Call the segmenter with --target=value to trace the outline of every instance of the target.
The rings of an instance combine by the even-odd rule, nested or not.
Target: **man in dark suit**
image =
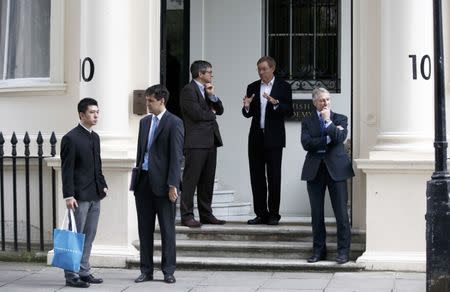
[[[176,262],[175,225],[176,205],[181,179],[181,167],[183,140],[183,123],[178,117],[166,110],[165,105],[169,98],[169,91],[162,85],[155,85],[148,88],[145,92],[146,102],[148,109],[151,114],[141,119],[139,128],[136,165],[140,169],[134,192],[138,219],[138,225],[140,244],[140,266],[141,274],[135,281],[136,283],[153,280],[153,273],[154,269],[153,256],[155,220],[157,214],[160,228],[162,244],[162,255],[161,268],[166,283],[175,283],[174,275]]]
[[[242,114],[247,118],[252,118],[248,142],[248,150],[250,174],[253,198],[254,211],[256,215],[255,219],[248,220],[248,224],[262,224],[277,225],[281,217],[279,213],[280,201],[282,152],[286,143],[284,119],[292,114],[292,93],[290,85],[286,82],[278,78],[273,77],[276,66],[276,62],[272,57],[264,56],[258,60],[257,65],[258,72],[260,79],[248,85],[246,95],[243,101],[244,105],[242,109]]]
[[[353,169],[343,143],[347,136],[348,118],[343,115],[330,111],[331,102],[329,92],[323,88],[315,88],[312,93],[313,102],[316,109],[310,116],[304,119],[302,123],[301,142],[307,153],[302,172],[302,180],[307,180],[307,188],[310,200],[313,232],[313,254],[307,262],[316,262],[326,258],[326,233],[324,219],[324,200],[326,186],[328,188],[337,226],[337,254],[336,261],[340,264],[346,263],[349,259],[349,254],[351,238],[350,225],[347,210],[347,203],[348,197],[346,180],[354,175]]]
[[[100,153],[100,140],[98,134],[92,131],[92,126],[96,125],[99,111],[97,101],[91,98],[84,98],[78,104],[78,110],[80,121],[79,125],[63,136],[61,143],[61,164],[63,196],[65,200],[67,208],[74,210],[76,225],[78,231],[85,234],[85,240],[79,273],[65,271],[66,285],[71,287],[84,288],[89,287],[90,284],[98,284],[104,281],[99,278],[95,278],[90,272],[90,268],[89,259],[93,242],[96,234],[100,211],[100,200],[106,196],[108,190],[102,171],[102,167]]]
[[[203,224],[225,224],[225,220],[219,220],[213,215],[211,206],[212,200],[216,167],[217,148],[223,145],[218,125],[216,121],[216,115],[221,115],[224,111],[221,100],[214,93],[214,87],[212,83],[213,72],[211,64],[206,61],[196,61],[191,64],[190,69],[193,80],[182,89],[180,96],[180,107],[184,123],[185,133],[184,149],[185,163],[183,174],[183,189],[180,206],[182,225],[190,227],[199,227]],[[197,198],[200,221],[195,220],[193,211],[194,207],[193,199],[194,193],[197,187]]]

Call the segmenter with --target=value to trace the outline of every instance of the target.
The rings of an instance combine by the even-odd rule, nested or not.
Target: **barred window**
[[[339,8],[340,0],[266,0],[266,53],[277,60],[277,75],[286,80],[291,84],[293,91],[309,91],[318,86],[327,88],[330,92],[340,92],[339,59],[340,59],[339,44]]]

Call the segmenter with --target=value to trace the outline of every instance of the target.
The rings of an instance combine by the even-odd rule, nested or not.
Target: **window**
[[[0,40],[0,58],[1,80],[28,78],[50,78],[50,8],[51,0],[0,0],[1,23]]]
[[[291,84],[293,91],[309,91],[318,86],[327,88],[331,92],[340,92],[339,59],[339,0],[266,0],[266,53],[277,60],[277,75],[287,80]]]

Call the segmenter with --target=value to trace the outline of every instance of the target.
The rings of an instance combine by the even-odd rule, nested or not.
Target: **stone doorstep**
[[[219,241],[197,240],[177,240],[176,247],[178,256],[219,257],[263,258],[286,259],[306,259],[312,254],[312,244],[309,242],[279,242],[261,241],[257,242],[253,241],[248,242],[236,241]],[[365,245],[357,243],[351,245],[350,259],[355,260],[365,251]],[[328,258],[333,259],[336,255],[337,243],[327,243],[328,251]],[[160,254],[161,250],[161,240],[155,240],[154,244],[155,254]],[[132,242],[136,249],[140,250],[139,242]]]
[[[303,259],[283,259],[261,258],[235,258],[213,257],[191,257],[177,256],[177,268],[182,269],[205,269],[228,270],[256,270],[260,271],[264,270],[273,271],[328,271],[338,271],[342,272],[357,271],[363,270],[364,266],[353,261],[340,265],[333,261],[322,261],[315,263],[308,263]],[[134,257],[127,260],[127,268],[138,267],[140,262],[138,257]],[[159,264],[162,262],[160,256],[154,256],[154,263]]]
[[[199,228],[191,228],[184,226],[177,225],[176,228],[177,239],[225,240],[259,241],[263,240],[266,241],[312,241],[312,231],[310,226],[302,225],[281,224],[277,226],[261,225],[253,225],[228,223],[224,225],[203,225]],[[354,228],[352,231],[352,243],[365,243],[365,232]],[[336,227],[332,225],[327,226],[327,237],[329,241],[335,241],[336,235]],[[155,238],[159,238],[160,234],[158,225],[155,230]]]

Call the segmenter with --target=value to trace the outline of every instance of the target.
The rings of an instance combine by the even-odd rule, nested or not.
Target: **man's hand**
[[[324,107],[321,112],[320,111],[323,120],[326,121],[330,120],[330,108],[326,107]]]
[[[76,199],[72,198],[66,200],[66,207],[69,209],[76,210],[74,209],[78,207],[78,205]]]
[[[212,83],[206,83],[204,86],[206,95],[209,96],[214,96],[214,87]]]
[[[106,194],[104,195],[108,195],[108,189],[105,187],[103,190],[103,192]]]
[[[171,202],[175,203],[178,197],[177,190],[177,188],[172,186],[170,186],[169,189],[169,198]]]
[[[276,99],[272,97],[266,92],[263,95],[263,97],[267,99],[267,101],[273,105],[275,105],[279,104],[279,101]]]
[[[249,97],[245,96],[243,99],[243,104],[246,109],[248,109],[250,107],[250,103],[251,103],[255,95],[256,94],[251,94],[253,95]]]

